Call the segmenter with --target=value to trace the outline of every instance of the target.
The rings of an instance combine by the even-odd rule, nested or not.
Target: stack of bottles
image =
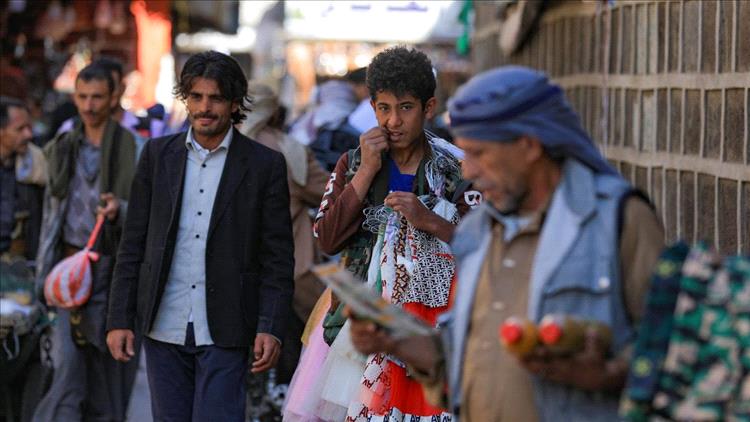
[[[595,331],[594,335],[599,339],[604,347],[608,348],[612,339],[611,329],[604,323],[597,321],[582,320],[568,315],[560,314],[549,314],[542,318],[538,325],[525,318],[513,316],[508,318],[500,325],[499,332],[500,342],[508,352],[522,358],[541,348],[546,352],[554,355],[563,356],[573,355],[583,350],[586,339],[586,332],[590,330]]]

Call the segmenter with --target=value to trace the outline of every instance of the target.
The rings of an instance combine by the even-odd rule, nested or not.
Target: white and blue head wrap
[[[538,139],[551,155],[574,158],[598,172],[616,174],[616,170],[606,161],[582,127],[578,116],[566,100],[562,89],[550,81],[545,74],[528,68],[516,66],[507,66],[486,71],[475,76],[459,89],[448,104],[451,128],[454,136],[483,141],[500,142],[512,142],[525,135]]]

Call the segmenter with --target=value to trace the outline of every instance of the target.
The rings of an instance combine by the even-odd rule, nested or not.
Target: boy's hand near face
[[[382,166],[382,161],[381,154],[389,149],[388,134],[386,130],[380,127],[374,127],[361,135],[360,140],[361,164],[351,182],[352,186],[361,202],[370,188],[372,181]]]
[[[388,132],[384,129],[380,127],[374,127],[360,136],[360,145],[362,161],[359,171],[362,171],[374,174],[380,170],[382,163],[381,154],[388,150]]]

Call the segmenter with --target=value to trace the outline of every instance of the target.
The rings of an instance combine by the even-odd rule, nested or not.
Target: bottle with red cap
[[[585,321],[561,314],[549,314],[542,319],[539,325],[539,335],[540,341],[548,351],[554,354],[567,355],[574,354],[582,351],[585,345],[587,330],[594,329],[603,346],[608,349],[611,341],[611,329],[606,325],[597,321]]]
[[[519,357],[523,357],[531,353],[538,344],[537,326],[526,318],[514,317],[513,316],[506,319],[499,327],[499,335],[501,343],[509,352]]]

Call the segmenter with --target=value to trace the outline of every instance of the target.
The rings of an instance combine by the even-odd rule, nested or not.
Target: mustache
[[[197,113],[192,115],[192,117],[195,119],[206,118],[214,119],[218,118],[218,116],[214,114],[208,113]]]

